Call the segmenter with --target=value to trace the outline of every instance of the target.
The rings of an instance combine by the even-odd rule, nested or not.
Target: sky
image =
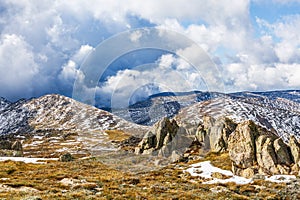
[[[72,97],[74,82],[82,76],[81,66],[85,61],[104,41],[125,31],[130,31],[140,28],[152,27],[166,29],[181,34],[194,42],[206,52],[218,69],[220,79],[224,87],[221,92],[278,90],[289,89],[300,89],[300,0],[173,0],[97,0],[87,1],[79,0],[65,1],[55,0],[51,1],[43,0],[1,0],[0,5],[0,96],[12,101],[22,98],[38,97],[45,94],[56,93]],[[112,98],[123,105],[139,100],[153,94],[170,90],[174,92],[196,90],[220,90],[207,84],[208,71],[197,72],[189,62],[178,55],[179,51],[171,52],[164,50],[153,50],[145,49],[144,51],[130,52],[115,59],[100,78],[100,81],[95,89],[97,98],[102,106],[108,105]],[[140,38],[137,33],[133,39]]]

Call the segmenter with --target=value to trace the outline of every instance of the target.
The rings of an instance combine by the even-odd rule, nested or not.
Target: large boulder
[[[273,145],[273,142],[274,140],[266,135],[261,135],[257,138],[256,143],[256,154],[257,162],[262,172],[267,171],[264,173],[270,173],[274,174],[278,173],[278,169],[276,168],[277,160],[275,152]]]
[[[291,155],[290,148],[285,144],[281,138],[277,138],[274,142],[274,147],[275,153],[277,157],[277,160],[278,164],[288,165],[292,164],[292,159],[290,155]]]
[[[251,121],[248,121],[241,123],[237,126],[235,131],[229,136],[228,143],[228,149],[230,158],[233,163],[233,165],[239,168],[245,169],[254,165],[256,160],[255,138],[257,137],[258,133],[258,131],[256,125]]]
[[[230,158],[232,162],[232,169],[234,174],[246,177],[248,177],[252,174],[258,173],[263,174],[288,174],[292,171],[293,161],[291,157],[291,148],[283,142],[283,140],[271,132],[263,128],[256,125],[251,121],[247,121],[239,124],[234,132],[229,136],[228,145],[228,149]],[[292,138],[290,142],[293,147],[292,153],[296,160],[299,155],[300,144],[294,139]]]
[[[163,118],[162,120],[156,123],[150,131],[146,133],[142,140],[138,145],[135,150],[135,154],[149,154],[162,156],[167,157],[171,156],[173,153],[173,159],[175,154],[179,154],[178,152],[184,153],[187,149],[192,143],[192,139],[188,135],[185,128],[178,126],[175,120],[170,120],[167,118]]]
[[[297,140],[293,134],[290,138],[289,143],[289,144],[291,151],[292,156],[294,163],[298,165],[299,166],[300,166],[300,162],[299,164],[300,158],[300,145],[298,141]]]
[[[223,152],[227,150],[228,144],[228,139],[230,134],[235,130],[236,126],[236,124],[231,120],[227,118],[223,118],[223,117],[216,120],[213,118],[209,116],[204,116],[203,119],[203,124],[199,125],[197,129],[196,135],[196,139],[201,143],[202,143],[204,148],[207,149],[211,150],[213,152]]]

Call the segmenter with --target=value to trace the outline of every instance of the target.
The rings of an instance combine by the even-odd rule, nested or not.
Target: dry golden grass
[[[228,152],[224,153],[219,153],[209,152],[205,157],[204,159],[206,160],[210,160],[212,165],[213,165],[222,169],[227,170],[231,170],[232,167],[231,160],[230,160]]]
[[[27,164],[20,162],[5,161],[0,163],[0,199],[24,199],[35,196],[44,199],[222,199],[226,198],[231,199],[251,199],[255,198],[260,199],[271,197],[278,200],[278,191],[282,190],[286,186],[262,181],[257,181],[251,185],[237,185],[232,183],[215,185],[205,185],[201,184],[202,180],[196,177],[192,177],[184,173],[182,169],[173,165],[157,170],[135,174],[126,173],[111,168],[99,162],[97,158],[91,158],[93,159],[79,160],[64,163],[60,162],[50,162],[46,164]],[[70,186],[60,183],[63,178],[74,179],[83,183],[75,186]],[[209,157],[213,158],[215,163],[222,159],[224,155],[211,154]],[[38,192],[29,190],[23,191],[20,189],[25,187],[37,189]],[[212,192],[213,189],[218,187],[227,189],[219,192]],[[14,190],[2,190],[1,185],[4,185]],[[176,166],[186,166],[186,163],[180,163]]]
[[[110,140],[120,142],[118,141],[122,141],[129,138],[131,136],[130,134],[125,132],[121,130],[107,130],[104,132],[108,134],[109,141]]]
[[[197,163],[203,161],[211,161],[211,164],[219,168],[226,170],[231,170],[232,167],[231,160],[230,160],[228,152],[223,153],[207,152],[202,152],[199,154],[203,155],[203,158],[199,160],[194,160],[189,162],[189,164]]]

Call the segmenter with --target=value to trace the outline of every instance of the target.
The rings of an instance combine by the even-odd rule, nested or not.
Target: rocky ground
[[[114,141],[113,147],[119,151],[102,151],[96,155],[88,154],[84,155],[62,153],[59,159],[40,160],[32,158],[15,159],[9,158],[0,160],[0,198],[5,199],[225,199],[300,199],[300,181],[297,167],[299,163],[299,144],[296,138],[292,136],[289,144],[284,143],[275,135],[250,121],[246,121],[238,124],[226,118],[216,119],[205,117],[202,124],[197,128],[197,132],[194,136],[194,142],[190,143],[192,137],[173,120],[165,118],[160,121],[141,139],[137,139],[122,132],[108,131],[107,135]],[[45,157],[45,153],[54,151],[45,148],[55,146],[52,140],[58,140],[61,145],[77,138],[70,134],[63,137],[56,135],[50,135],[47,140],[41,135],[30,138],[39,144],[40,151],[36,151],[35,157]],[[32,153],[35,146],[26,146],[26,140],[21,147],[19,141],[2,144],[14,151],[21,151],[25,154],[31,151],[25,151],[30,147]],[[84,134],[80,137],[85,141]],[[56,146],[58,150],[63,146]]]
[[[42,164],[33,164],[29,163],[8,161],[0,162],[0,198],[3,199],[106,199],[225,199],[299,199],[300,195],[300,179],[294,179],[288,182],[273,182],[260,177],[253,178],[249,184],[237,184],[233,182],[206,184],[213,179],[199,176],[192,176],[187,170],[191,167],[191,163],[175,163],[162,168],[152,168],[152,170],[147,172],[126,172],[117,169],[112,166],[102,164],[100,159],[94,157],[87,159],[79,159],[69,162],[52,161]],[[226,164],[226,158],[229,154],[210,154],[201,160],[210,160],[214,164],[218,163],[218,167],[225,168],[231,167]],[[227,177],[221,174],[216,173],[211,176],[221,179],[226,179]]]

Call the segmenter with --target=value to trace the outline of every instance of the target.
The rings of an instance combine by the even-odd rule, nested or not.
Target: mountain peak
[[[62,130],[85,131],[99,131],[103,130],[123,128],[129,132],[137,134],[144,131],[145,127],[128,122],[106,111],[101,110],[89,105],[84,104],[68,97],[57,94],[49,94],[44,96],[24,101],[19,101],[12,105],[7,106],[6,103],[0,104],[0,135],[21,134],[30,133],[39,130]]]

